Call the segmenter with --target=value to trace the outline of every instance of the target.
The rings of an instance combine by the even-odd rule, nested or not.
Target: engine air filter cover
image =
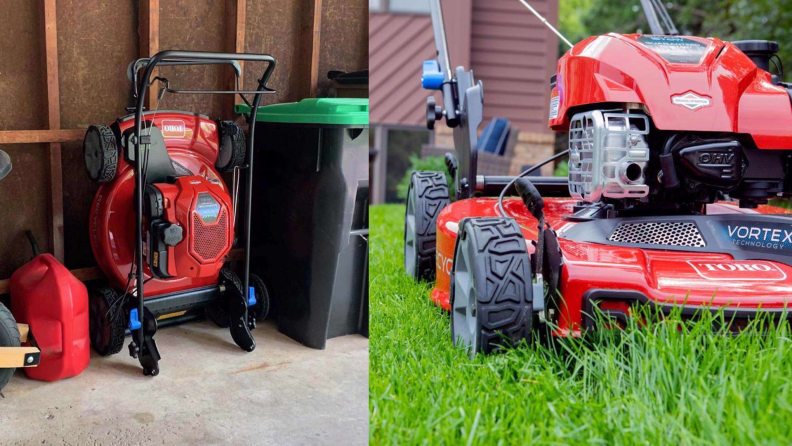
[[[569,190],[573,198],[595,203],[603,198],[644,198],[649,192],[644,173],[649,159],[649,147],[646,139],[650,129],[648,117],[638,114],[607,113],[599,110],[576,114],[570,122],[569,143]]]

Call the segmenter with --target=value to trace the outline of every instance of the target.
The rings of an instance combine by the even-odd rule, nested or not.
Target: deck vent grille
[[[609,236],[608,240],[619,243],[643,245],[674,246],[701,248],[706,247],[706,243],[695,223],[691,222],[653,222],[627,223],[623,222],[619,224]]]

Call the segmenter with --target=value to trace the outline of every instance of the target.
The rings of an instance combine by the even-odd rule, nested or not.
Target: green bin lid
[[[304,99],[299,102],[277,104],[259,107],[256,121],[263,122],[307,124],[362,125],[369,125],[369,99],[339,98],[311,98]],[[249,115],[252,108],[245,104],[236,104],[235,113]]]

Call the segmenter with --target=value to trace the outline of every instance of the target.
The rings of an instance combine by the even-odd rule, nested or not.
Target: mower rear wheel
[[[205,314],[207,318],[212,321],[216,325],[221,328],[226,328],[230,327],[230,317],[228,313],[223,306],[222,302],[219,299],[208,304],[205,308]]]
[[[230,172],[236,167],[242,166],[245,162],[246,148],[246,140],[245,135],[241,127],[233,121],[218,121],[220,141],[220,148],[218,157],[215,166],[221,172]]]
[[[17,324],[9,309],[0,303],[0,347],[21,347],[20,336]],[[15,368],[0,368],[0,392],[3,389],[15,372]]]
[[[205,311],[206,316],[220,328],[229,328],[231,324],[231,319],[229,314],[226,309],[226,293],[234,292],[232,286],[241,294],[243,285],[237,274],[229,268],[222,268],[219,277],[220,283],[225,289],[220,298],[212,302],[206,306]]]
[[[85,163],[89,178],[93,181],[103,183],[112,181],[116,174],[118,162],[118,148],[115,135],[111,128],[105,125],[95,125],[89,127],[84,138],[83,147]]]
[[[453,342],[467,348],[473,357],[480,352],[486,354],[498,351],[531,337],[532,329],[539,323],[532,307],[533,298],[531,263],[524,236],[517,222],[511,218],[467,218],[460,221],[460,231],[457,238],[451,278],[450,298],[451,302],[451,330]]]
[[[264,321],[268,317],[270,306],[270,299],[268,291],[264,282],[258,275],[250,274],[249,280],[250,284],[255,290],[256,304],[252,307],[250,309],[254,318],[258,322]]]
[[[118,308],[120,297],[116,291],[109,287],[103,287],[92,290],[89,299],[89,331],[91,344],[94,350],[101,356],[109,356],[120,352],[124,345],[126,328],[127,323],[123,308]]]
[[[404,228],[404,266],[407,273],[417,281],[431,281],[435,279],[436,233],[437,218],[441,210],[449,204],[449,194],[446,176],[443,172],[414,171],[411,175],[407,198]]]

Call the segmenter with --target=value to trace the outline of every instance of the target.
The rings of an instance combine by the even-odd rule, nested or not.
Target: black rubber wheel
[[[111,313],[110,306],[117,302],[120,297],[115,290],[109,287],[100,287],[92,290],[89,299],[89,329],[91,345],[100,356],[109,356],[120,352],[124,345],[127,321],[123,308],[117,308]]]
[[[230,317],[219,299],[208,304],[205,308],[205,314],[207,318],[212,321],[216,325],[221,328],[226,328],[230,327]]]
[[[229,328],[231,324],[231,319],[226,309],[226,305],[225,301],[226,297],[225,293],[232,292],[236,289],[236,292],[241,293],[243,284],[237,274],[229,268],[222,268],[219,277],[220,284],[224,286],[226,290],[220,297],[206,306],[205,311],[206,317],[216,324],[219,328]]]
[[[431,281],[435,280],[436,232],[437,219],[441,210],[449,204],[449,194],[446,176],[441,172],[416,171],[411,174],[406,206],[404,229],[404,266],[407,273],[417,281]]]
[[[524,236],[517,222],[511,218],[467,218],[460,221],[460,231],[457,238],[451,278],[451,332],[454,343],[468,348],[472,356],[479,352],[488,354],[516,344],[524,339],[530,339],[533,328],[538,325],[537,316],[532,309],[533,287],[531,263]]]
[[[258,322],[264,321],[268,317],[270,306],[270,299],[268,291],[265,284],[261,278],[254,274],[250,274],[250,279],[249,277],[250,285],[255,289],[256,304],[250,309],[254,318]]]
[[[0,303],[0,347],[19,347],[21,344],[20,339],[20,335],[17,324],[9,309]],[[14,368],[9,369],[7,368],[4,369],[0,368],[0,392],[3,389],[15,372]]]
[[[118,147],[115,135],[110,127],[103,125],[95,125],[89,127],[84,138],[83,147],[85,164],[88,175],[91,180],[102,183],[112,181],[116,174],[118,162]]]
[[[220,145],[219,154],[215,166],[221,172],[230,172],[236,167],[244,165],[246,152],[246,140],[245,135],[241,127],[233,121],[218,121]]]

